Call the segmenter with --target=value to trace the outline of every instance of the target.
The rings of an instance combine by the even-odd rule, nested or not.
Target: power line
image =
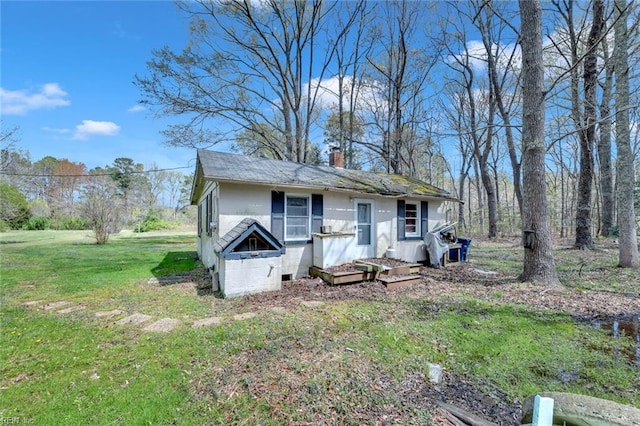
[[[29,177],[87,177],[108,176],[112,176],[113,173],[104,173],[82,174],[43,174],[21,173],[15,173],[0,171],[0,175],[10,176]],[[184,166],[182,167],[167,168],[161,169],[157,169],[138,171],[132,171],[123,173],[127,175],[132,174],[144,174],[163,171],[168,171],[184,169],[192,169],[192,166]]]

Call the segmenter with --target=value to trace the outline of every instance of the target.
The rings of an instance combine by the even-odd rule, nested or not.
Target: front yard
[[[0,348],[0,419],[18,419],[36,424],[422,424],[449,424],[434,401],[447,401],[501,425],[518,425],[522,398],[543,391],[576,392],[640,406],[640,362],[636,340],[625,336],[613,338],[607,328],[614,319],[633,325],[640,313],[640,272],[615,268],[616,251],[612,243],[601,242],[595,252],[580,252],[559,247],[556,254],[564,290],[551,290],[516,282],[521,253],[516,241],[473,242],[468,263],[440,269],[420,268],[421,283],[391,291],[379,282],[330,287],[317,278],[286,282],[282,291],[224,300],[206,290],[206,273],[195,258],[193,234],[121,234],[104,246],[96,246],[85,232],[20,232],[0,235],[2,344]],[[429,364],[440,364],[445,371],[440,384],[429,381]],[[153,331],[154,320],[172,320],[169,331]],[[149,317],[141,323],[123,321],[135,314]]]

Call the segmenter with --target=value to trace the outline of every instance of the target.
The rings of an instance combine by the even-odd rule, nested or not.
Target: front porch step
[[[420,283],[422,279],[420,275],[392,275],[390,276],[380,276],[378,279],[389,289],[395,289],[414,285]]]
[[[398,266],[391,267],[386,265],[380,264],[365,260],[357,259],[353,261],[355,267],[363,270],[374,271],[379,271],[383,275],[402,275],[419,274],[420,268],[422,265],[418,263],[408,263]]]
[[[366,281],[371,281],[377,278],[378,273],[371,271],[358,271],[336,272],[332,273],[323,269],[313,266],[308,270],[311,276],[320,278],[331,285],[351,284]]]

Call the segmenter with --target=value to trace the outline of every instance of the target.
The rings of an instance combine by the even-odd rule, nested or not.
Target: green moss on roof
[[[415,178],[399,175],[394,174],[384,175],[389,178],[396,183],[402,185],[411,189],[411,191],[417,194],[428,195],[441,195],[441,190],[435,187]]]
[[[448,192],[415,178],[411,178],[404,176],[358,170],[342,169],[319,165],[312,165],[250,157],[234,154],[203,150],[199,150],[197,167],[204,179],[223,180],[273,185],[299,185],[323,188],[332,188],[349,190],[356,192],[394,196],[419,196],[443,198],[447,199],[452,198]]]

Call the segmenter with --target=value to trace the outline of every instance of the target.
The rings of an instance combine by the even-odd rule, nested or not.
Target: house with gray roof
[[[356,259],[388,256],[411,262],[425,261],[428,257],[423,240],[424,234],[446,222],[445,206],[447,201],[459,202],[446,191],[414,178],[403,176],[342,168],[343,158],[341,152],[331,152],[328,166],[296,163],[199,149],[191,195],[191,203],[198,206],[198,228],[197,249],[199,257],[212,273],[214,289],[220,289],[226,297],[267,290],[279,289],[282,281],[308,276],[310,266],[324,268],[350,262]]]

